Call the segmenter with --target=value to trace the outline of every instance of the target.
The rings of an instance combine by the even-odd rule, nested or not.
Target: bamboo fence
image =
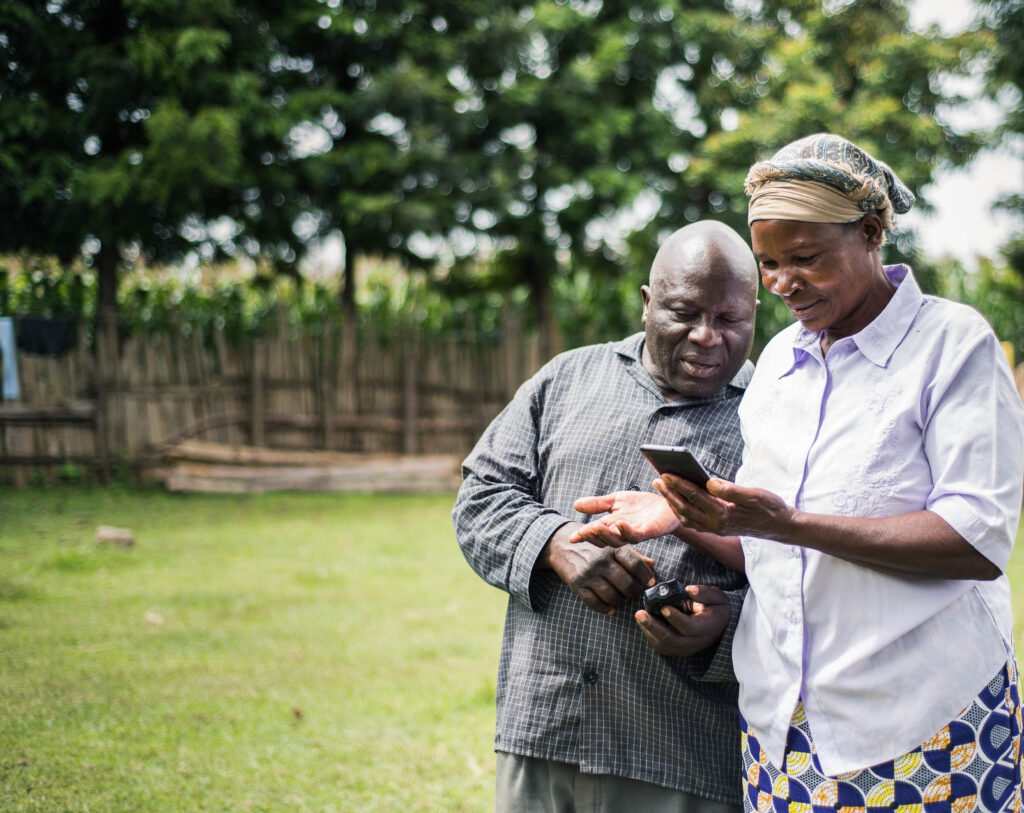
[[[57,359],[17,352],[20,399],[0,403],[0,479],[22,486],[33,480],[54,481],[70,472],[106,480],[116,471],[138,479],[167,479],[167,461],[179,459],[178,481],[196,479],[196,470],[214,471],[228,463],[236,467],[235,481],[246,476],[258,488],[284,475],[266,468],[284,460],[257,449],[307,453],[306,465],[322,467],[292,479],[328,488],[337,483],[380,482],[388,469],[408,468],[407,482],[422,482],[445,468],[428,467],[429,459],[462,457],[522,383],[543,364],[538,337],[525,331],[512,312],[507,313],[500,336],[478,334],[470,323],[461,332],[435,336],[414,328],[384,332],[371,323],[358,330],[329,321],[313,326],[295,327],[281,310],[270,315],[263,336],[232,343],[220,329],[200,335],[185,328],[106,341],[105,357],[115,361],[100,379],[95,351],[81,331],[74,349]],[[1018,390],[1024,395],[1023,363],[1013,370]],[[348,463],[361,460],[362,470],[342,471],[340,453]],[[424,465],[395,462],[395,455],[420,457]],[[209,489],[232,488],[226,481]]]
[[[501,337],[478,335],[470,324],[461,332],[438,336],[413,328],[384,333],[371,324],[358,331],[330,322],[302,328],[289,324],[283,311],[271,314],[262,336],[233,343],[219,330],[199,336],[186,328],[107,341],[114,362],[102,380],[97,375],[96,355],[81,332],[76,347],[58,359],[17,353],[21,398],[0,404],[0,476],[21,485],[36,477],[54,481],[70,468],[96,472],[101,480],[119,467],[140,475],[163,464],[169,451],[186,440],[283,450],[395,455],[464,455],[520,384],[542,364],[537,337],[525,333],[513,315],[505,318]]]

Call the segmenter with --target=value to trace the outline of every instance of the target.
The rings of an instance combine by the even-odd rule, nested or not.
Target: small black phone
[[[679,609],[684,613],[693,614],[692,600],[685,590],[685,586],[678,578],[661,582],[645,590],[643,598],[644,608],[649,614],[656,617],[660,620],[665,620],[660,611],[663,606],[673,606]]]
[[[708,480],[712,476],[696,458],[688,450],[682,447],[645,444],[640,447],[641,451],[651,464],[660,474],[669,473],[677,475],[705,488]]]

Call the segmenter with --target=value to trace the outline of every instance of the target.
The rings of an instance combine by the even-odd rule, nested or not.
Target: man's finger
[[[596,520],[575,530],[568,540],[573,543],[586,541],[604,547],[613,544],[624,544],[623,540],[616,535],[615,531],[609,531],[606,523],[602,520]]]
[[[663,619],[681,636],[694,641],[703,641],[705,645],[719,638],[728,624],[729,614],[720,607],[716,608],[695,603],[692,614],[686,614],[673,607],[668,607]]]
[[[645,610],[637,610],[634,615],[635,620],[637,621],[649,643],[656,647],[665,643],[670,631],[664,624],[659,622],[654,616]]]
[[[701,633],[697,629],[700,625],[694,623],[694,616],[675,607],[669,606],[664,606],[660,611],[663,621],[679,634],[689,636]]]
[[[641,541],[626,523],[616,523],[615,527],[620,536],[629,543],[634,543]]]
[[[620,567],[616,565],[613,570],[607,571],[589,580],[587,586],[603,603],[612,608],[623,605],[628,599],[637,597],[642,591],[642,587],[636,584],[632,578]]]
[[[614,614],[615,608],[601,599],[594,591],[586,587],[577,588],[577,594],[586,606],[599,613],[609,615]]]
[[[599,521],[592,524],[592,533],[589,539],[593,544],[603,547],[609,547],[616,548],[628,545],[627,541],[620,536],[616,527],[612,527]]]
[[[647,587],[653,586],[656,581],[653,565],[653,561],[643,556],[634,548],[630,546],[615,549],[614,554],[617,561],[638,583]]]
[[[608,585],[619,593],[624,598],[636,598],[640,596],[647,585],[646,581],[637,578],[617,560],[612,560],[603,574]]]
[[[594,528],[590,525],[584,525],[577,528],[569,537],[569,542],[574,543],[589,541],[594,534]]]
[[[593,514],[600,513],[611,510],[615,501],[615,494],[602,495],[580,498],[575,501],[573,506],[575,510],[587,514]]]
[[[693,602],[708,606],[717,605],[725,605],[729,604],[728,596],[718,587],[703,585],[688,585],[685,589],[687,594]]]

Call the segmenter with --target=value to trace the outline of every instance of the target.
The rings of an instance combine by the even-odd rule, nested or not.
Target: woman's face
[[[810,332],[826,331],[833,339],[853,335],[868,325],[884,308],[891,297],[892,287],[884,273],[877,252],[883,232],[877,215],[870,214],[853,224],[825,224],[778,220],[755,221],[751,227],[752,246],[765,290],[780,296],[798,321]]]

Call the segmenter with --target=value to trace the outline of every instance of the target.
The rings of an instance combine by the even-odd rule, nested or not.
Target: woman
[[[879,253],[894,214],[907,212],[915,199],[887,166],[838,136],[819,134],[797,141],[752,168],[747,179],[751,240],[766,290],[782,298],[797,319],[765,347],[739,410],[746,453],[735,483],[712,478],[706,490],[667,474],[654,483],[662,497],[619,494],[579,501],[584,513],[613,509],[576,536],[614,545],[671,531],[746,573],[750,586],[736,630],[733,654],[739,684],[746,809],[824,809],[1019,810],[1021,803],[1021,723],[1008,582],[1004,574],[1019,520],[1024,466],[1024,412],[1001,347],[983,319],[968,307],[922,294],[907,266],[883,266]]]

